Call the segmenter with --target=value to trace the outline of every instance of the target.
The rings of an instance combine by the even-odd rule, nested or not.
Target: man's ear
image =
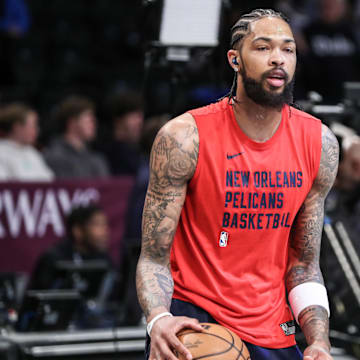
[[[227,55],[228,61],[230,65],[235,72],[238,72],[240,67],[239,60],[239,55],[237,50],[231,49],[227,52]]]

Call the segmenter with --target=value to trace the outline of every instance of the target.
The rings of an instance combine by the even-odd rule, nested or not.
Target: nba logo
[[[224,231],[223,230],[220,234],[219,242],[219,246],[222,247],[226,247],[228,243],[228,232]]]

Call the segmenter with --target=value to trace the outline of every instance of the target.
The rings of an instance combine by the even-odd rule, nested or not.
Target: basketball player
[[[143,231],[142,250],[137,269],[137,289],[140,302],[148,323],[147,330],[151,340],[149,360],[175,360],[173,349],[190,359],[192,354],[176,339],[176,333],[185,327],[201,331],[198,321],[218,322],[238,334],[247,344],[252,360],[273,359],[331,360],[328,332],[329,309],[327,295],[319,265],[320,246],[324,212],[323,208],[324,200],[335,179],[338,163],[338,144],[332,132],[317,119],[290,106],[296,61],[296,46],[292,32],[286,19],[278,12],[259,9],[241,17],[232,29],[231,49],[228,53],[228,60],[235,73],[235,80],[229,97],[209,106],[191,111],[172,120],[160,130],[153,145],[150,163],[151,175],[143,215]],[[295,324],[293,318],[300,324],[308,345],[303,355],[295,345]],[[292,310],[287,306],[286,289]]]

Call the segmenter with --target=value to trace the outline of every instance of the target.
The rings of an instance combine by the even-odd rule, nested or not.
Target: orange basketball
[[[233,332],[221,325],[212,323],[200,323],[204,330],[203,332],[197,332],[191,329],[187,329],[180,331],[177,335],[179,339],[191,353],[193,357],[193,360],[199,359],[204,360],[250,360],[250,356],[247,348],[241,339]],[[185,360],[185,358],[180,354],[176,354],[180,360]]]

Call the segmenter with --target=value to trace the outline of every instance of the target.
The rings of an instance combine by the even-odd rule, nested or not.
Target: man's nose
[[[269,60],[270,65],[278,67],[283,65],[284,63],[284,58],[283,54],[282,54],[280,49],[274,49],[271,53]]]

